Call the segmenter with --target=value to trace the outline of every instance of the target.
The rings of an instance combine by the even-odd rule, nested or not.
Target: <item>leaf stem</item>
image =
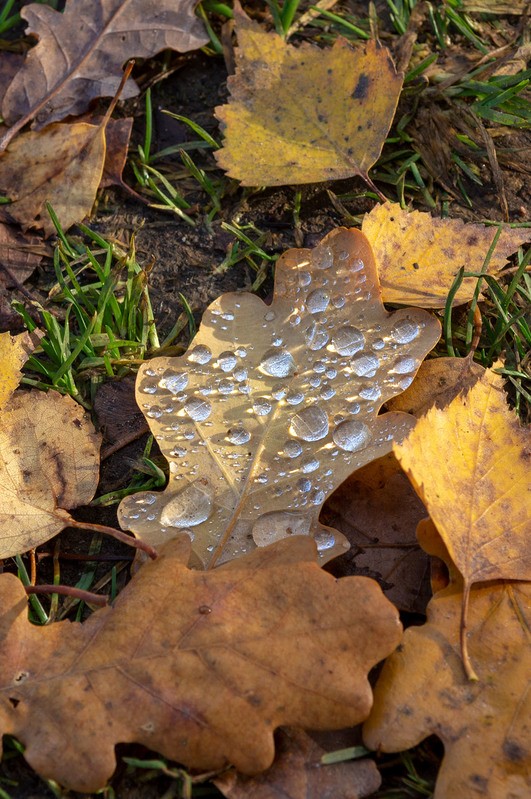
[[[88,603],[102,607],[107,605],[108,601],[107,597],[71,586],[47,584],[26,586],[25,590],[28,595],[33,594],[58,594],[75,598]]]
[[[158,558],[158,551],[150,545],[140,539],[135,538],[128,534],[120,530],[104,525],[80,521],[71,518],[68,522],[68,526],[78,529],[90,530],[96,532],[108,535],[126,544],[144,552],[152,559]]]

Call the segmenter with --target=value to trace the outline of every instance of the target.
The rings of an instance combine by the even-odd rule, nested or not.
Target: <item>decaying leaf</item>
[[[38,338],[36,334],[23,333],[13,337],[8,332],[0,333],[0,411],[2,411],[18,386],[21,378],[21,368],[35,348]]]
[[[379,788],[381,781],[379,773],[373,761],[365,759],[324,765],[319,762],[325,751],[304,732],[294,729],[281,729],[275,737],[276,756],[272,766],[264,772],[254,777],[248,777],[231,770],[214,779],[215,786],[229,799],[313,799],[356,799],[370,795]]]
[[[473,588],[470,595],[469,616],[469,650],[479,678],[476,682],[469,681],[462,668],[460,648],[460,622],[463,581],[449,562],[452,581],[449,586],[435,595],[428,607],[426,624],[406,630],[401,647],[386,661],[376,687],[373,711],[364,727],[364,740],[369,747],[387,752],[400,751],[414,746],[431,734],[436,734],[444,743],[445,755],[439,772],[434,799],[457,797],[461,799],[527,799],[531,790],[529,775],[531,728],[531,697],[528,686],[531,661],[529,632],[531,587],[529,583],[499,581]]]
[[[391,453],[370,463],[353,473],[327,500],[320,518],[328,525],[337,529],[347,537],[352,549],[334,568],[334,574],[364,574],[377,580],[387,596],[400,610],[424,613],[430,595],[428,578],[429,570],[428,558],[418,544],[415,533],[419,521],[426,516],[426,511],[392,452]]]
[[[102,188],[114,185],[123,186],[122,173],[126,163],[130,138],[133,124],[133,118],[124,118],[120,119],[110,119],[107,124],[105,137],[106,141],[106,149],[104,166],[100,186]]]
[[[8,276],[10,275],[17,281],[21,283],[29,278],[42,259],[44,252],[41,241],[35,236],[23,235],[18,228],[0,223],[0,261],[7,270],[0,271],[0,281],[5,282],[8,288],[13,286],[13,280]]]
[[[392,121],[404,77],[397,73],[387,49],[375,41],[368,42],[364,48],[353,49],[346,40],[338,39],[330,50],[323,50],[305,43],[296,48],[275,33],[266,32],[263,27],[248,18],[235,2],[235,15],[238,38],[235,76],[229,78],[230,98],[228,104],[215,110],[224,128],[224,147],[214,155],[220,166],[244,185],[265,186],[310,183],[360,175],[366,179],[368,171],[378,158]]]
[[[439,336],[439,323],[425,311],[410,309],[388,314],[381,304],[373,256],[365,236],[357,230],[336,229],[313,250],[289,250],[276,264],[274,303],[267,307],[258,297],[245,293],[223,295],[207,309],[191,350],[183,357],[154,359],[142,366],[137,379],[137,400],[170,466],[170,481],[164,493],[139,493],[124,499],[119,508],[120,524],[155,546],[182,529],[190,533],[196,555],[205,567],[292,534],[314,535],[324,561],[345,550],[344,537],[318,524],[319,509],[328,495],[355,469],[391,450],[393,439],[400,438],[410,429],[412,418],[404,414],[377,414],[383,403],[411,383],[414,373]]]
[[[88,414],[70,397],[51,392],[30,391],[14,394],[0,413],[0,484],[2,488],[2,505],[0,509],[0,559],[23,552],[49,539],[69,524],[70,516],[66,510],[89,502],[95,493],[98,482],[100,437],[94,430]]]
[[[48,6],[34,3],[22,9],[21,16],[28,21],[27,32],[39,37],[39,43],[29,53],[25,63],[8,88],[2,107],[2,115],[12,127],[0,143],[0,150],[5,148],[15,133],[34,118],[34,128],[38,130],[69,115],[78,115],[84,112],[93,98],[115,96],[122,77],[122,65],[131,57],[148,58],[167,48],[182,52],[197,49],[208,42],[201,21],[193,13],[196,0],[78,0],[69,0],[63,14]],[[129,79],[122,94],[123,99],[133,96],[139,92],[135,82]]]
[[[427,308],[444,308],[456,275],[462,266],[467,272],[480,273],[498,227],[463,222],[459,219],[437,219],[426,213],[415,211],[408,213],[397,204],[386,203],[374,207],[363,219],[362,230],[370,241],[375,255],[384,302],[417,305]],[[497,274],[506,264],[507,258],[529,239],[529,230],[504,227],[489,263],[487,274]],[[478,278],[465,278],[454,298],[454,306],[472,299]]]
[[[46,201],[50,202],[64,230],[83,220],[91,211],[102,176],[106,154],[105,133],[105,124],[93,125],[81,123],[51,125],[43,132],[27,132],[13,142],[8,151],[0,160],[0,187],[13,201],[4,209],[11,219],[21,224],[24,228],[35,227],[44,229],[46,235],[51,235],[55,230],[52,222],[45,210]]]
[[[61,622],[39,628],[28,623],[24,588],[12,574],[0,574],[0,602],[3,624],[0,633],[0,734],[14,734],[25,746],[25,758],[38,773],[74,790],[92,792],[103,787],[115,768],[114,744],[134,740],[190,767],[207,770],[233,764],[245,775],[268,769],[274,758],[273,730],[283,724],[315,729],[336,729],[366,719],[373,699],[366,672],[396,647],[402,635],[397,613],[372,579],[354,577],[337,580],[317,566],[315,544],[303,536],[280,542],[206,573],[185,568],[191,546],[187,536],[179,536],[164,547],[156,560],[144,565],[111,606],[96,612],[84,623]]]

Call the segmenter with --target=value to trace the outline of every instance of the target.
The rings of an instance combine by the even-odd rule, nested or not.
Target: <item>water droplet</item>
[[[328,306],[330,299],[330,294],[322,289],[316,289],[307,296],[306,305],[308,311],[313,314],[325,311]]]
[[[270,310],[271,311],[267,311],[264,315],[264,320],[268,322],[273,321],[276,317],[276,315],[274,311]]]
[[[403,390],[405,390],[410,386],[413,381],[413,377],[407,377],[402,379],[398,382],[398,386]]]
[[[328,415],[317,405],[313,405],[305,408],[292,418],[290,428],[290,433],[299,438],[306,441],[316,441],[326,437],[329,428]]]
[[[297,326],[301,323],[301,318],[299,314],[292,314],[289,318],[289,324],[293,327]]]
[[[353,401],[348,403],[347,409],[349,413],[354,415],[359,413],[361,409],[361,407],[359,403],[355,401]]]
[[[181,372],[176,372],[171,369],[167,369],[163,374],[159,382],[159,386],[163,389],[169,390],[173,394],[178,394],[184,390],[187,386],[189,381],[188,374]]]
[[[287,511],[274,511],[260,515],[254,524],[252,531],[253,539],[258,546],[266,546],[276,541],[291,535],[308,535],[310,527],[310,519],[306,516],[299,513]]]
[[[242,347],[238,347],[240,348],[235,349],[235,354],[240,358],[244,358],[247,356],[247,352],[245,348]]]
[[[333,432],[333,441],[342,449],[349,452],[354,452],[362,449],[366,447],[371,437],[370,429],[363,422],[353,421],[345,421],[338,425]]]
[[[325,375],[328,379],[332,380],[333,379],[337,376],[337,371],[335,368],[329,367],[325,370]]]
[[[335,389],[329,385],[323,385],[319,393],[319,395],[322,399],[326,401],[332,398],[336,393]]]
[[[312,488],[312,484],[310,480],[306,478],[300,478],[297,482],[297,489],[302,493],[308,493]]]
[[[242,367],[239,367],[233,371],[233,378],[238,382],[242,382],[247,379],[248,375],[248,373],[246,369]]]
[[[304,394],[299,391],[297,392],[289,392],[286,396],[286,402],[292,406],[300,404],[304,399]]]
[[[333,265],[334,259],[333,252],[330,246],[325,245],[316,248],[312,253],[312,260],[317,268],[325,270],[329,268]]]
[[[135,504],[143,506],[146,505],[151,505],[155,503],[157,498],[155,494],[150,493],[146,493],[139,496],[136,500]]]
[[[255,478],[255,482],[259,483],[260,484],[267,484],[269,479],[268,475],[265,473],[260,473],[262,474],[258,474]]]
[[[299,277],[299,285],[302,287],[306,287],[310,285],[312,281],[312,279],[311,274],[307,271],[300,271],[298,275]]]
[[[287,350],[281,349],[269,349],[263,356],[258,367],[261,372],[267,375],[275,377],[286,377],[291,375],[295,372],[296,366],[291,354]]]
[[[364,354],[351,360],[350,367],[355,374],[360,377],[373,377],[378,369],[379,365],[379,360],[376,355]]]
[[[271,394],[275,400],[279,401],[285,398],[287,393],[287,389],[284,385],[280,384],[281,385],[277,384],[272,387]]]
[[[342,295],[338,295],[332,299],[332,303],[334,307],[334,308],[339,309],[343,308],[346,302],[346,298]]]
[[[350,266],[350,271],[354,272],[355,273],[360,271],[364,269],[364,261],[358,258],[354,260]]]
[[[363,348],[365,344],[365,338],[362,332],[352,326],[345,326],[338,329],[332,338],[332,342],[337,352],[341,355],[349,356],[354,354]]]
[[[157,392],[157,384],[150,381],[146,381],[141,383],[140,390],[141,392],[153,395]]]
[[[184,409],[190,418],[197,422],[203,421],[209,417],[212,409],[211,404],[207,400],[196,397],[191,397],[184,405]]]
[[[379,339],[374,340],[371,345],[373,349],[378,351],[384,349],[385,345],[385,343],[383,339],[379,338]]]
[[[232,312],[223,312],[225,313],[221,313],[221,318],[227,321],[233,321],[234,319],[234,313]]]
[[[391,371],[398,374],[406,374],[415,371],[417,366],[417,362],[412,358],[405,358],[394,365]]]
[[[326,364],[322,361],[315,361],[313,365],[313,371],[317,373],[318,374],[324,373],[326,369]]]
[[[324,551],[332,548],[335,544],[335,537],[333,533],[328,530],[322,529],[321,531],[315,534],[314,538],[318,551]]]
[[[328,343],[329,335],[323,326],[312,322],[307,327],[304,332],[305,341],[310,350],[317,351],[323,348]]]
[[[347,260],[349,256],[349,252],[346,250],[341,250],[338,255],[338,259],[341,261]]]
[[[303,473],[311,473],[315,471],[319,468],[320,464],[319,460],[314,457],[307,457],[301,464],[301,469]]]
[[[197,525],[207,520],[211,514],[214,496],[213,490],[208,480],[202,478],[189,484],[176,494],[166,505],[162,511],[160,519],[162,525],[179,528]]]
[[[177,446],[169,452],[174,457],[184,457],[187,453],[187,452],[186,448]]]
[[[219,355],[218,360],[218,364],[222,371],[227,372],[225,373],[232,371],[235,367],[237,363],[237,358],[235,354],[231,351],[225,351]]]
[[[292,458],[296,458],[302,453],[303,449],[301,445],[297,441],[293,440],[289,440],[284,443],[283,449],[283,454],[287,457]]]
[[[318,489],[313,492],[313,493],[310,498],[311,503],[314,505],[320,505],[324,502],[325,496],[325,492],[319,489]]]
[[[218,390],[221,394],[225,395],[229,394],[233,391],[234,387],[234,383],[230,380],[226,379],[219,380]]]
[[[254,400],[253,405],[253,410],[255,414],[259,416],[263,416],[267,415],[271,412],[272,408],[272,404],[268,399],[259,397]]]
[[[242,424],[238,424],[227,431],[226,440],[232,444],[237,445],[242,445],[247,443],[251,440],[251,435],[249,431],[245,429]]]
[[[392,329],[390,335],[391,339],[400,344],[404,344],[409,343],[415,339],[419,335],[420,331],[419,325],[415,322],[408,318],[405,318],[397,323]]]
[[[311,386],[315,388],[319,387],[321,383],[321,378],[316,375],[313,375],[309,377],[309,381],[308,381]]]
[[[359,395],[364,399],[371,400],[376,400],[380,398],[381,392],[379,388],[376,386],[374,387],[370,387],[364,388],[359,391]]]
[[[197,363],[202,365],[206,364],[210,361],[212,357],[212,353],[210,349],[204,345],[196,345],[188,354],[188,360],[194,363]]]
[[[243,394],[247,394],[247,395],[251,393],[251,387],[249,382],[247,381],[242,381],[242,382],[238,384],[238,391]]]
[[[280,347],[283,343],[283,338],[279,336],[275,335],[274,335],[271,342],[274,347]]]
[[[150,418],[156,419],[160,418],[163,414],[163,409],[160,407],[155,405],[153,406],[147,410],[145,415]]]
[[[154,369],[150,368],[146,368],[144,371],[144,374],[148,376],[154,376],[156,375],[156,371]]]

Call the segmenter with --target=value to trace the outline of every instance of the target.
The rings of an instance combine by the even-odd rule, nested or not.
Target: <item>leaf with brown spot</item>
[[[366,672],[395,648],[402,635],[397,613],[372,579],[353,577],[337,580],[317,566],[315,544],[304,536],[282,541],[206,573],[186,568],[191,543],[186,536],[179,536],[163,547],[158,558],[142,567],[110,607],[97,611],[83,624],[66,621],[38,628],[28,622],[24,588],[12,574],[0,574],[0,603],[3,625],[0,629],[0,735],[13,734],[25,745],[25,758],[38,773],[76,791],[91,792],[102,789],[115,767],[115,744],[136,741],[192,768],[211,770],[234,764],[243,774],[254,774],[270,767],[274,756],[273,731],[282,724],[315,729],[333,729],[352,725],[367,717],[373,700]]]
[[[460,622],[463,582],[446,554],[451,576],[450,585],[436,594],[428,606],[426,624],[406,629],[401,646],[386,661],[376,686],[374,707],[364,727],[364,740],[370,748],[390,752],[398,752],[415,746],[429,735],[435,734],[443,741],[445,753],[438,776],[433,799],[478,799],[527,799],[531,792],[529,765],[531,754],[531,696],[528,683],[531,669],[530,626],[531,585],[527,583],[498,581],[472,588],[470,595],[468,646],[479,680],[471,683],[463,671],[460,653]],[[438,555],[444,555],[444,546],[428,547]]]
[[[464,222],[459,219],[437,219],[426,213],[415,211],[409,213],[397,204],[386,203],[374,207],[363,219],[362,230],[370,241],[374,251],[384,302],[415,305],[427,308],[444,308],[454,280],[461,267],[465,267],[466,272],[480,273],[490,247],[497,232],[497,227]],[[497,275],[507,263],[507,258],[530,238],[529,230],[504,227],[488,265],[487,274]],[[472,300],[478,278],[466,277],[463,281],[453,300],[454,306]]]
[[[235,15],[238,44],[236,52],[236,74],[228,80],[230,93],[229,104],[215,109],[224,131],[224,145],[215,155],[220,166],[244,185],[253,186],[287,185],[325,181],[359,175],[368,181],[368,171],[378,158],[393,118],[404,77],[396,72],[388,50],[375,40],[355,49],[344,39],[338,39],[331,49],[324,50],[305,43],[296,48],[275,33],[266,32],[263,27],[249,19],[236,1]]]
[[[231,770],[214,779],[214,783],[227,799],[307,799],[356,799],[370,795],[379,788],[381,781],[379,773],[373,761],[367,759],[324,765],[320,763],[324,750],[304,732],[294,729],[281,729],[275,737],[276,758],[270,768],[254,777],[248,777]]]
[[[189,531],[198,562],[206,567],[294,533],[315,536],[323,562],[346,550],[345,537],[319,524],[319,511],[327,496],[355,469],[391,450],[393,439],[400,438],[410,429],[412,418],[403,414],[378,414],[384,402],[408,386],[419,364],[439,338],[439,322],[426,312],[409,308],[389,315],[381,304],[373,256],[365,236],[357,230],[335,229],[314,250],[298,249],[287,251],[275,265],[275,297],[269,307],[251,293],[224,294],[206,310],[198,333],[186,356],[153,358],[139,369],[136,399],[170,465],[170,480],[164,493],[141,492],[123,500],[118,511],[121,525],[155,546],[180,531]]]
[[[100,436],[95,433],[89,416],[74,400],[51,391],[47,394],[39,391],[15,393],[0,413],[0,484],[2,488],[2,505],[0,511],[0,559],[23,552],[42,543],[58,533],[72,521],[67,509],[88,503],[92,499],[98,484]]]

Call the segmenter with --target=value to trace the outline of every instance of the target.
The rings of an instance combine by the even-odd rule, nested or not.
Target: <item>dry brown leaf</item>
[[[328,499],[321,515],[321,521],[343,533],[349,541],[351,549],[334,568],[334,574],[364,574],[377,580],[388,598],[401,610],[424,613],[430,595],[428,558],[418,545],[416,537],[417,524],[426,516],[426,511],[392,452],[391,453],[370,463],[353,473]]]
[[[158,558],[143,567],[110,607],[97,611],[83,624],[66,621],[39,628],[28,622],[24,588],[12,574],[0,574],[0,603],[3,625],[0,631],[0,734],[13,734],[25,745],[25,758],[38,773],[74,790],[92,792],[103,787],[115,768],[115,744],[136,741],[192,768],[217,769],[232,763],[245,775],[268,769],[274,758],[273,731],[281,724],[318,729],[342,728],[367,718],[373,698],[366,672],[396,647],[402,634],[398,615],[374,581],[357,577],[337,580],[317,566],[315,544],[304,536],[282,541],[206,573],[185,568],[191,546],[187,536],[179,536],[164,547]]]
[[[108,187],[114,185],[123,186],[122,173],[126,163],[130,138],[133,124],[133,118],[123,118],[121,119],[110,119],[107,125],[105,134],[106,144],[106,150],[104,166],[100,186],[102,188]]]
[[[346,40],[338,39],[330,50],[324,50],[305,43],[296,48],[275,33],[266,32],[263,27],[249,19],[235,2],[235,15],[238,38],[236,54],[236,74],[227,81],[231,94],[228,105],[215,109],[224,129],[224,147],[214,154],[220,166],[244,185],[265,186],[310,183],[360,175],[367,180],[368,169],[377,161],[394,115],[404,76],[397,74],[388,50],[376,41],[369,41],[366,46],[353,49]]]
[[[8,332],[0,333],[0,411],[2,411],[18,386],[21,378],[21,368],[36,347],[39,336],[35,334],[23,333],[13,337]]]
[[[18,228],[0,223],[0,262],[8,271],[0,274],[0,278],[9,288],[13,286],[15,281],[22,283],[29,278],[42,259],[44,252],[41,240],[34,236],[23,235]]]
[[[100,437],[94,430],[88,414],[70,397],[51,392],[32,391],[15,393],[0,413],[0,484],[2,488],[2,506],[0,510],[0,559],[23,552],[49,539],[69,524],[70,516],[66,510],[89,502],[95,493],[98,482],[99,449]]]
[[[191,535],[196,556],[207,566],[294,533],[315,536],[323,561],[345,550],[344,537],[318,525],[319,510],[328,495],[355,469],[391,450],[392,442],[410,429],[412,418],[403,414],[377,414],[385,401],[408,386],[421,361],[439,338],[439,322],[423,310],[407,309],[389,315],[381,304],[373,256],[366,238],[357,230],[336,229],[313,250],[289,250],[276,264],[274,303],[267,307],[258,297],[244,293],[223,295],[207,309],[191,350],[181,358],[155,358],[141,367],[137,381],[137,400],[170,466],[170,481],[164,493],[139,493],[125,499],[119,507],[120,524],[155,546],[184,529]]]
[[[28,23],[27,32],[39,37],[39,43],[29,53],[24,65],[8,88],[2,107],[2,115],[12,127],[0,143],[0,150],[5,148],[15,133],[34,118],[33,127],[38,130],[69,115],[78,115],[85,111],[92,99],[116,95],[122,76],[122,65],[131,57],[148,58],[167,48],[182,52],[197,49],[208,42],[202,23],[193,13],[196,0],[78,0],[69,0],[63,14],[48,6],[34,3],[22,9],[21,15]],[[123,99],[136,95],[139,91],[134,81],[128,80],[122,94]]]
[[[464,222],[459,219],[437,219],[426,213],[415,211],[409,213],[393,203],[385,203],[376,207],[363,219],[362,230],[370,241],[375,255],[384,302],[416,305],[428,308],[444,308],[456,275],[463,265],[468,272],[480,273],[498,227]],[[504,227],[488,266],[487,274],[497,274],[506,264],[507,258],[529,239],[530,233],[524,229]],[[472,299],[478,278],[465,278],[455,296],[453,305],[462,304]]]
[[[529,774],[531,727],[531,697],[528,684],[531,666],[529,601],[531,597],[530,583],[496,582],[471,589],[469,610],[469,650],[479,677],[477,682],[469,682],[462,668],[460,650],[460,622],[463,581],[449,563],[452,583],[435,595],[428,607],[426,625],[408,628],[398,650],[386,661],[376,687],[374,708],[364,727],[364,740],[369,747],[387,752],[401,751],[414,746],[431,734],[435,734],[444,742],[445,754],[438,776],[434,799],[457,797],[461,799],[528,799],[531,789]],[[434,551],[440,556],[442,550],[436,546]]]
[[[217,788],[229,799],[313,799],[356,799],[370,795],[379,788],[381,781],[379,773],[373,761],[367,759],[324,765],[319,762],[325,751],[304,732],[294,729],[281,729],[275,737],[276,756],[272,766],[264,772],[254,777],[247,777],[231,770],[213,780]]]

